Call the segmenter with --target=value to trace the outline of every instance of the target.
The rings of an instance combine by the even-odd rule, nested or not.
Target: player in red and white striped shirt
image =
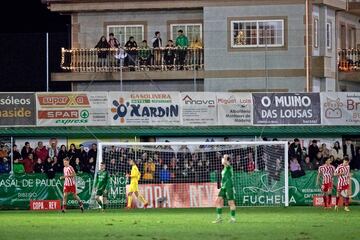
[[[317,185],[319,185],[319,181],[321,176],[322,178],[322,184],[321,189],[323,193],[324,205],[325,208],[329,208],[331,204],[331,200],[332,196],[331,195],[333,187],[333,179],[335,171],[335,167],[331,165],[331,158],[325,158],[325,163],[321,166],[320,166],[318,170],[317,181]]]
[[[345,211],[350,211],[348,207],[349,206],[350,186],[350,173],[349,158],[345,157],[342,164],[340,164],[337,168],[335,172],[335,176],[338,176],[337,193],[336,203],[335,210],[337,210],[340,197],[343,190],[346,196],[344,199]]]
[[[66,208],[67,198],[69,194],[73,194],[74,199],[78,200],[79,206],[82,212],[84,211],[83,204],[76,192],[76,182],[75,178],[76,174],[75,171],[72,166],[70,166],[69,162],[69,158],[64,158],[63,163],[64,161],[64,167],[63,171],[65,176],[61,176],[60,179],[65,179],[64,184],[63,203],[62,212],[66,213],[65,212]]]

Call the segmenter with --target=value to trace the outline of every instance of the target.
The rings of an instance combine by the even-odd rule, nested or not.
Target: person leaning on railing
[[[184,70],[185,58],[186,58],[187,48],[189,44],[188,39],[183,33],[183,30],[179,29],[181,30],[178,30],[178,36],[175,44],[178,50],[177,53],[177,65],[178,65],[180,70]]]
[[[168,40],[168,43],[165,48],[164,53],[164,59],[167,69],[171,68],[174,64],[175,56],[175,47],[172,40]]]
[[[151,59],[151,50],[147,44],[147,41],[145,40],[143,40],[139,49],[138,50],[140,65],[140,67],[144,67],[144,66],[148,67],[150,65]]]
[[[138,47],[136,42],[133,36],[130,36],[129,40],[125,45],[125,47],[127,50],[128,55],[126,59],[125,60],[125,65],[127,65],[130,67],[130,71],[135,71],[136,62],[137,54],[137,47]]]
[[[105,36],[102,36],[99,41],[96,45],[95,48],[97,49],[98,53],[97,52],[98,58],[98,67],[103,67],[107,66],[107,58],[109,51],[110,45],[107,41]]]

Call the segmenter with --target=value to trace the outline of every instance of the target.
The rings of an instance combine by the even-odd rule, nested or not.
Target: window
[[[119,41],[122,47],[123,46],[124,46],[127,41],[128,41],[130,36],[133,36],[135,41],[139,44],[140,43],[144,40],[144,25],[108,25],[107,28],[107,36],[109,36],[109,33],[114,33],[114,35]]]
[[[244,21],[231,21],[231,47],[234,48],[259,47],[284,47],[284,20],[246,20]]]
[[[356,48],[356,29],[353,27],[349,26],[348,29],[348,48]]]
[[[191,24],[170,24],[171,38],[174,41],[174,43],[177,37],[177,31],[181,29],[182,30],[183,30],[184,35],[188,37],[189,43],[189,44],[197,40],[201,42],[202,42],[202,24],[193,24],[189,23]]]
[[[331,49],[332,47],[332,23],[328,22],[326,25],[326,45],[327,49]]]
[[[318,48],[318,26],[319,22],[318,18],[315,18],[314,21],[314,47],[317,48]]]

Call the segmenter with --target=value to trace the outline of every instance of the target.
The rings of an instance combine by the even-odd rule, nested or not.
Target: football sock
[[[344,204],[346,207],[349,206],[349,197],[346,197],[344,200]]]
[[[140,201],[144,204],[148,203],[147,202],[142,195],[141,196],[140,193],[138,197]]]
[[[128,196],[128,200],[127,207],[130,208],[131,208],[132,200],[132,196]]]
[[[99,199],[98,198],[97,202],[102,208],[103,206],[102,201]]]
[[[237,211],[233,210],[230,210],[230,213],[231,217],[235,218],[235,212]]]
[[[217,218],[220,218],[222,213],[222,208],[216,208],[217,216]]]
[[[324,207],[327,207],[327,195],[324,195],[323,197]]]
[[[330,206],[331,206],[332,199],[332,195],[330,195],[332,194],[328,195],[328,200],[327,198],[328,202],[327,201],[329,207]]]
[[[338,195],[336,198],[336,206],[338,206],[340,197]]]

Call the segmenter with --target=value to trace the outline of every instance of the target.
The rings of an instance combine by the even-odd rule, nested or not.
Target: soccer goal
[[[108,142],[98,142],[98,157],[95,177],[99,171],[101,161],[105,163],[106,169],[110,177],[109,188],[107,195],[107,208],[123,208],[126,203],[126,194],[129,182],[125,175],[130,172],[129,160],[134,160],[141,174],[139,185],[139,192],[148,202],[150,208],[179,208],[214,207],[221,183],[222,178],[221,173],[223,168],[221,158],[228,153],[233,172],[233,184],[235,192],[235,201],[238,206],[289,206],[288,185],[288,143],[280,141],[252,142],[153,142],[149,143],[139,142],[116,143]],[[133,207],[141,208],[143,204],[135,200]],[[96,207],[95,201],[92,207]]]

